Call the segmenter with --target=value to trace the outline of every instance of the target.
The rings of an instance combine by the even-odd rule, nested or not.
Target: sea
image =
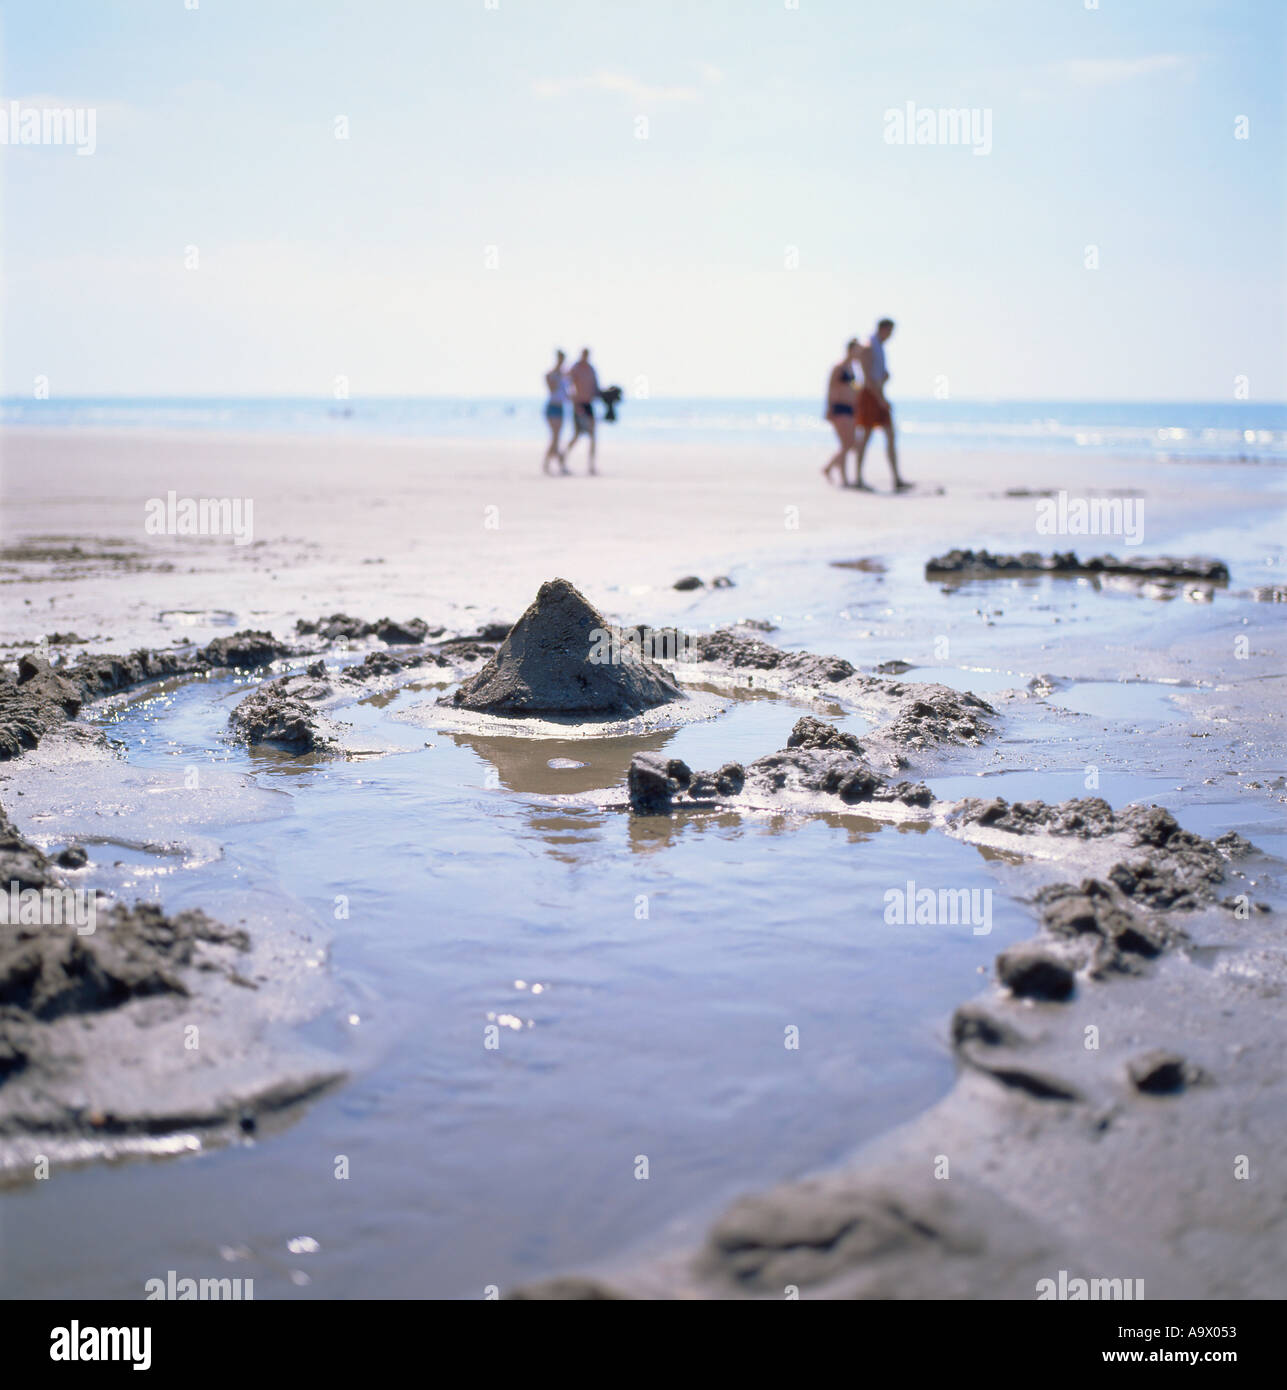
[[[1282,463],[1287,460],[1287,403],[1234,402],[1212,403],[1177,402],[965,401],[911,399],[894,403],[901,436],[935,449],[1006,449],[1080,452],[1179,460]],[[544,435],[542,400],[517,397],[358,397],[347,399],[275,397],[0,398],[0,426],[213,431],[220,432],[430,438],[517,439]],[[637,441],[822,445],[832,438],[819,399],[625,398],[612,428]]]

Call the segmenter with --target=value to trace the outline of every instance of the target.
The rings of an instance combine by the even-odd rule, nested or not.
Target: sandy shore
[[[247,627],[289,636],[297,620],[334,612],[430,620],[451,636],[515,618],[544,579],[565,574],[613,619],[711,630],[747,617],[775,625],[774,643],[843,656],[864,672],[891,660],[1013,671],[1015,696],[997,702],[1010,732],[984,746],[935,755],[925,768],[962,774],[1096,765],[1216,785],[1223,798],[1200,827],[1211,838],[1271,813],[1280,833],[1287,789],[1282,690],[1287,668],[1283,605],[1252,600],[1255,585],[1283,583],[1281,471],[1015,454],[915,454],[904,467],[919,489],[903,497],[827,489],[807,449],[633,446],[604,431],[600,478],[542,478],[537,445],[8,431],[0,440],[4,503],[0,575],[8,600],[0,646],[10,661],[56,633],[67,655],[207,643]],[[943,1103],[863,1149],[845,1169],[775,1189],[709,1224],[704,1218],[661,1231],[641,1250],[596,1264],[589,1278],[534,1287],[536,1296],[749,1296],[1031,1298],[1044,1277],[1143,1279],[1148,1297],[1272,1298],[1287,1294],[1282,1116],[1287,1113],[1287,1058],[1279,1015],[1287,968],[1281,929],[1281,860],[1254,852],[1230,868],[1221,896],[1251,887],[1269,911],[1239,916],[1209,900],[1180,911],[1150,905],[1161,925],[1178,924],[1177,944],[1144,968],[1102,978],[1083,972],[1068,1002],[1034,1001],[996,984],[942,1033],[962,1072]],[[1036,586],[954,593],[923,578],[926,559],[954,547],[1131,554],[1118,537],[1039,535],[1034,490],[1136,498],[1144,535],[1136,554],[1211,554],[1231,565],[1228,585],[1146,594],[1137,586],[1085,586],[1085,597],[1048,612]],[[1060,681],[1170,682],[1188,725],[1148,740],[1073,721],[1015,733],[1036,674]],[[177,496],[253,498],[253,541],[147,534],[147,502]],[[1020,886],[1036,844],[1064,882],[1109,872],[1083,849],[1000,832],[988,852],[1013,861]],[[37,809],[36,759],[0,763],[0,798],[22,830]],[[1185,1081],[1165,1095],[1137,1085],[1140,1059],[1160,1050],[1180,1059]],[[676,591],[677,578],[731,576],[732,587]],[[868,458],[868,481],[886,486],[883,460]]]
[[[237,623],[277,625],[325,608],[400,616],[431,612],[444,621],[513,620],[542,581],[561,569],[609,614],[657,620],[695,612],[692,596],[672,592],[673,581],[690,572],[706,579],[738,569],[786,568],[874,554],[921,564],[928,555],[964,543],[1016,548],[1125,549],[1111,537],[1041,537],[1033,497],[1006,497],[1008,490],[1062,488],[1104,493],[1143,491],[1143,553],[1185,531],[1205,532],[1215,543],[1222,520],[1232,528],[1264,507],[1266,489],[1283,485],[1277,469],[1230,471],[1103,459],[1059,459],[1017,453],[913,455],[905,470],[919,485],[912,495],[863,494],[825,487],[810,449],[622,444],[604,428],[598,479],[541,477],[538,447],[505,443],[314,439],[9,430],[0,437],[4,545],[45,536],[49,563],[6,570],[24,583],[6,635],[32,641],[53,626],[126,644],[209,640],[230,628],[201,619],[212,608],[233,614]],[[147,502],[176,496],[253,499],[253,543],[147,534]],[[864,471],[878,489],[889,486],[884,459],[874,454]],[[747,573],[739,600],[782,594],[773,578],[758,592]],[[73,539],[87,552],[83,560],[64,552]]]

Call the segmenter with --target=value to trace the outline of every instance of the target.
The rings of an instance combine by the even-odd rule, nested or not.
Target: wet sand
[[[451,636],[514,620],[543,580],[564,573],[614,620],[707,631],[750,617],[776,630],[755,632],[768,643],[840,657],[867,673],[892,660],[909,665],[906,681],[942,680],[996,704],[1000,729],[976,746],[912,752],[936,800],[989,795],[1054,802],[1092,794],[1078,773],[1093,766],[1105,784],[1173,780],[1176,820],[1210,838],[1238,829],[1270,853],[1229,869],[1252,878],[1269,911],[1242,920],[1207,902],[1158,920],[1182,919],[1184,943],[1141,971],[1103,980],[1082,974],[1069,1001],[1036,1003],[995,986],[982,996],[994,1042],[942,1019],[940,1047],[962,1070],[947,1099],[901,1127],[872,1137],[845,1167],[711,1224],[719,1185],[688,1216],[662,1206],[645,1240],[637,1221],[606,1229],[598,1241],[552,1243],[538,1273],[590,1268],[599,1284],[528,1285],[549,1295],[778,1296],[791,1284],[808,1296],[1033,1297],[1036,1281],[1059,1272],[1146,1280],[1149,1297],[1277,1297],[1284,1293],[1282,1159],[1273,1138],[1287,1107],[1283,1046],[1274,1008],[1285,978],[1282,938],[1284,609],[1250,594],[1283,578],[1281,470],[967,454],[908,460],[920,490],[903,498],[827,490],[809,450],[631,447],[605,432],[600,479],[539,477],[539,450],[506,445],[303,441],[9,431],[3,438],[6,655],[12,660],[53,632],[84,639],[51,647],[54,655],[209,642],[249,627],[291,638],[298,620],[334,612],[425,619]],[[1037,535],[1034,499],[1005,493],[1034,487],[1142,494],[1143,555],[1211,555],[1230,564],[1228,586],[1148,589],[1120,577],[1055,579],[1024,575],[946,584],[925,579],[925,561],[953,549],[1130,554],[1120,538]],[[254,498],[253,543],[145,534],[145,502],[168,493]],[[47,826],[60,800],[58,744],[0,766],[0,800],[26,834]],[[1039,887],[1030,861],[1050,860],[1054,877],[1073,882],[1112,867],[999,829],[987,844],[1021,901]],[[1194,1081],[1163,1097],[1139,1090],[1128,1068],[1158,1048],[1181,1055]],[[741,1180],[750,1191],[821,1166],[803,1153],[794,1166]],[[504,786],[553,788],[547,756],[540,776],[517,761]],[[675,591],[675,580],[730,575],[733,587]],[[1013,1076],[1044,1078],[1056,1094],[1041,1096]],[[1083,1040],[1093,1025],[1103,1041],[1092,1053]],[[580,792],[596,801],[601,775]]]

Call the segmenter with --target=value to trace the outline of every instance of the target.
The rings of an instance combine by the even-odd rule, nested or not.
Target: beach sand
[[[297,620],[334,612],[426,620],[454,634],[515,620],[544,580],[565,576],[611,619],[707,630],[748,618],[772,624],[774,644],[844,657],[864,672],[896,659],[928,672],[956,668],[963,689],[1024,688],[1039,674],[1074,692],[1112,683],[1126,696],[1105,718],[1033,726],[1016,716],[1000,747],[960,757],[963,778],[1083,767],[1172,779],[1210,837],[1260,821],[1281,854],[1287,747],[1284,739],[1285,609],[1251,593],[1284,580],[1283,473],[1276,468],[1000,452],[908,453],[902,468],[917,490],[891,497],[877,440],[864,469],[877,494],[830,489],[818,475],[829,449],[632,444],[601,429],[600,478],[541,476],[539,443],[290,439],[184,434],[6,431],[0,441],[3,500],[0,561],[6,616],[0,647],[11,661],[51,634],[77,634],[67,654],[204,643],[247,627],[289,636]],[[710,1212],[665,1226],[629,1253],[601,1247],[587,1263],[599,1282],[539,1286],[545,1296],[782,1296],[783,1286],[805,1285],[808,1296],[1031,1297],[1035,1281],[1063,1270],[1146,1279],[1149,1297],[1282,1297],[1287,1290],[1281,1118],[1287,1111],[1287,1067],[1279,1013],[1287,972],[1279,911],[1231,928],[1211,909],[1192,923],[1194,949],[1143,977],[1084,991],[1067,1010],[986,994],[987,1005],[1028,1037],[1021,1067],[1063,1076],[1081,1097],[1074,1105],[1043,1100],[968,1065],[946,1100],[775,1209],[706,1235]],[[923,578],[930,556],[962,548],[1217,557],[1231,566],[1228,586],[1067,582],[1052,603],[1047,581],[999,581],[954,588]],[[1054,489],[1138,502],[1143,543],[1128,548],[1118,536],[1040,535],[1035,492]],[[147,503],[167,495],[253,499],[253,541],[147,534]],[[1172,1099],[1139,1098],[1123,1079],[1128,1061],[1154,1046],[1183,1050],[1209,1080]],[[30,758],[0,764],[0,800],[27,832],[55,800]],[[1131,692],[1166,685],[1183,717],[1160,732],[1130,732]],[[855,1224],[875,1234],[831,1260],[816,1256]],[[1257,860],[1255,876],[1276,906],[1281,859]],[[728,1254],[759,1243],[770,1251],[747,1278]],[[1090,1024],[1105,1036],[1103,1053],[1070,1062]],[[1238,1156],[1250,1156],[1252,1181],[1233,1177]],[[937,1182],[934,1164],[947,1153],[953,1177]],[[689,574],[706,582],[694,591],[672,587]]]
[[[538,444],[364,439],[337,441],[215,434],[9,430],[0,435],[3,544],[45,538],[50,563],[11,572],[24,582],[5,635],[33,641],[53,625],[127,644],[209,639],[227,630],[227,622],[202,623],[204,611],[231,612],[239,623],[276,625],[323,608],[429,615],[465,628],[471,621],[513,620],[543,580],[562,571],[612,616],[642,612],[653,621],[695,610],[691,595],[671,593],[672,582],[689,573],[708,580],[746,566],[774,572],[757,597],[776,594],[807,609],[811,584],[790,582],[797,567],[874,555],[918,569],[930,555],[955,546],[1132,553],[1116,537],[1042,537],[1035,530],[1036,502],[1006,491],[1055,489],[1104,495],[1143,492],[1144,554],[1182,535],[1221,541],[1264,512],[1267,490],[1282,487],[1278,470],[1015,453],[912,454],[905,469],[918,488],[905,496],[891,496],[879,439],[872,443],[864,473],[875,494],[825,486],[813,451],[801,448],[620,443],[603,427],[598,478],[585,478],[580,444],[568,479],[541,476]],[[254,542],[149,535],[145,529],[148,501],[176,497],[252,499]],[[84,559],[59,552],[74,541],[89,551]]]

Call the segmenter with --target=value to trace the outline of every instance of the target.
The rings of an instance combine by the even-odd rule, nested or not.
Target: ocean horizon
[[[1287,463],[1287,402],[953,401],[913,398],[894,402],[900,434],[908,443],[947,449],[1014,449],[1142,456],[1159,459]],[[457,397],[355,396],[345,400],[300,396],[254,397],[122,397],[0,398],[0,427],[189,430],[203,432],[308,434],[497,440],[531,438],[536,445],[545,442],[541,397]],[[603,426],[608,437],[678,443],[757,443],[825,447],[832,437],[819,398],[654,397],[621,401],[616,424]]]

